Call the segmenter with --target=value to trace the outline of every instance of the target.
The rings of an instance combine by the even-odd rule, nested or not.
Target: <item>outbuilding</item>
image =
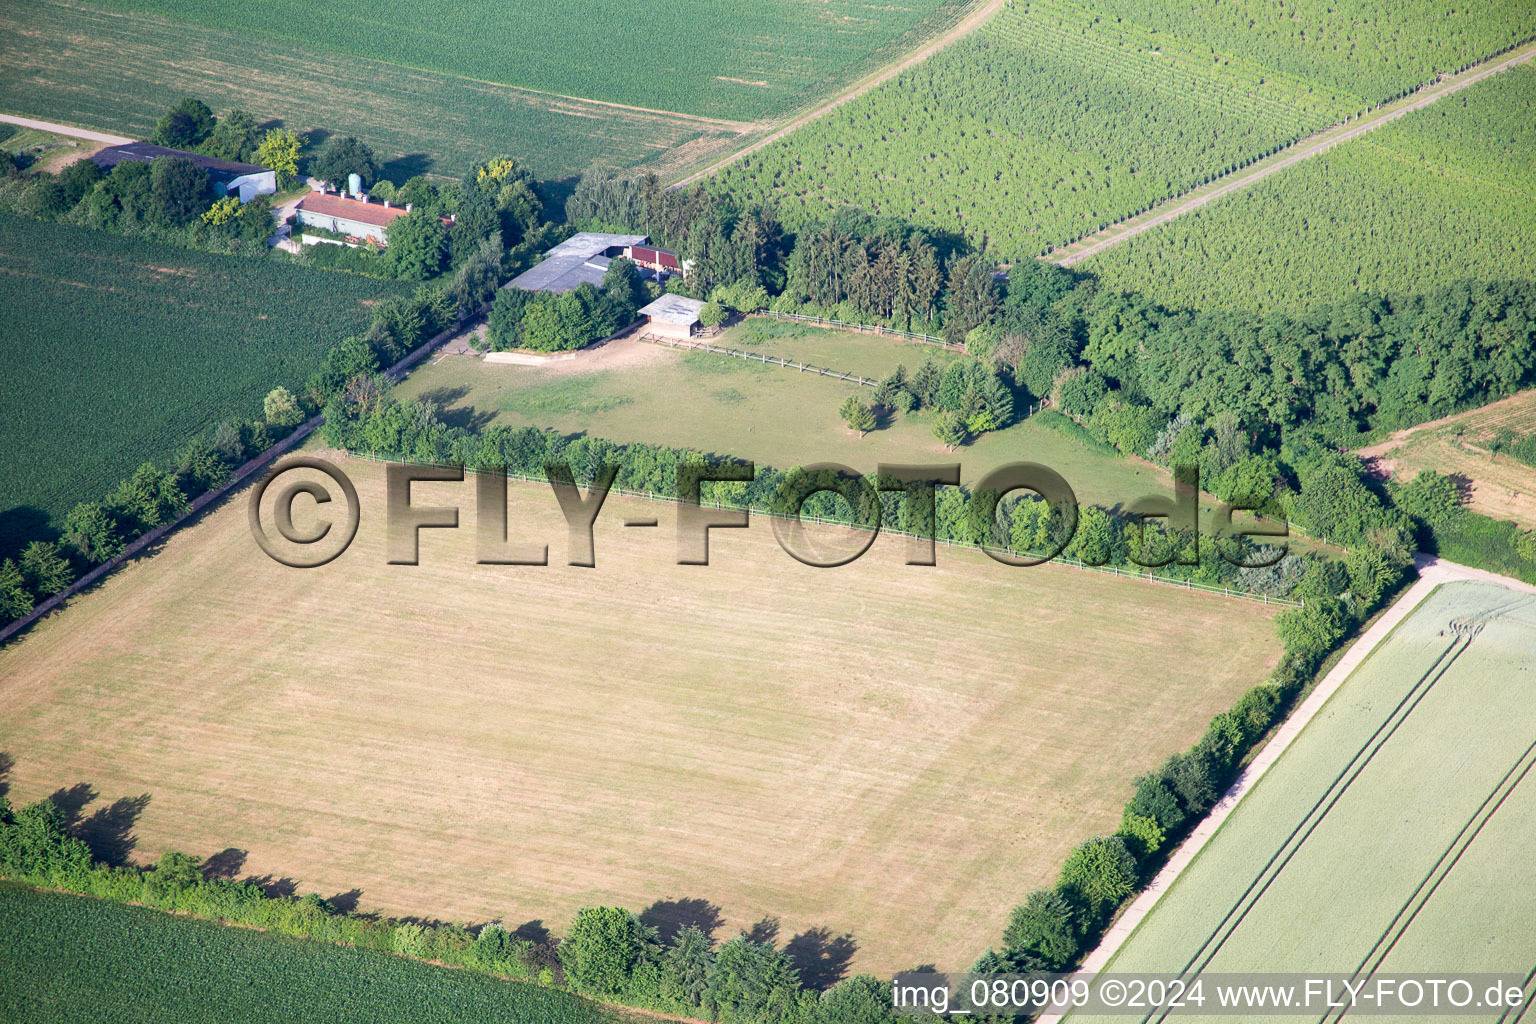
[[[133,142],[103,148],[90,158],[103,170],[111,171],[117,164],[127,162],[150,162],[163,158],[185,159],[208,174],[215,191],[221,196],[235,194],[243,204],[258,195],[276,193],[276,174],[270,169],[245,163],[223,160],[192,152],[173,149],[146,142]]]
[[[647,333],[661,337],[685,340],[691,337],[700,326],[700,314],[705,302],[675,294],[666,294],[638,311],[649,322]]]

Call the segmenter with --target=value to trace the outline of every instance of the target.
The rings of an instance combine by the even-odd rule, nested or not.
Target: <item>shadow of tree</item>
[[[575,175],[564,178],[539,180],[533,186],[544,208],[544,217],[557,223],[565,223],[565,202],[573,193],[580,179]]]
[[[81,821],[84,807],[97,799],[99,794],[90,784],[81,782],[70,787],[57,790],[49,796],[48,800],[62,813],[64,826],[72,832],[77,829]]]
[[[807,988],[823,991],[833,986],[845,976],[850,962],[858,947],[850,933],[835,937],[825,927],[811,929],[794,936],[783,949],[798,970],[801,981]]]
[[[288,877],[278,878],[269,874],[262,876],[251,876],[244,879],[245,883],[259,886],[267,896],[275,898],[292,897],[297,893],[297,881]]]
[[[202,871],[205,878],[210,879],[220,878],[229,879],[235,878],[243,868],[247,857],[247,851],[235,848],[228,848],[212,855],[202,862]]]
[[[75,834],[89,846],[96,860],[115,866],[125,865],[136,845],[136,838],[131,831],[152,799],[148,793],[135,797],[124,797],[97,811],[80,823]]]
[[[411,178],[431,172],[435,162],[429,154],[421,153],[411,153],[383,162],[381,166],[382,177],[389,180],[396,185],[402,185]]]
[[[688,926],[696,927],[713,940],[713,933],[723,925],[720,907],[702,898],[684,898],[673,900],[658,900],[638,916],[643,924],[656,928],[660,941],[664,944],[671,944],[677,934]]]
[[[7,753],[0,751],[0,797],[4,797],[9,792],[9,784],[6,779],[14,768],[15,762]]]
[[[513,937],[541,945],[549,943],[552,935],[541,919],[535,919],[526,922],[510,930]]]
[[[459,407],[455,405],[469,394],[469,387],[451,386],[431,389],[422,393],[419,398],[436,406],[440,420],[449,427],[460,427],[473,432],[480,431],[491,425],[497,415],[492,411],[480,410],[470,406]]]
[[[55,540],[59,532],[54,527],[48,514],[33,505],[18,505],[0,512],[0,559],[18,557],[26,544],[35,539]]]
[[[95,859],[113,866],[121,866],[127,863],[137,842],[131,831],[150,803],[150,794],[121,798],[106,807],[99,808],[88,816],[84,816],[84,808],[99,798],[99,794],[89,783],[79,783],[56,791],[48,798],[62,813],[65,826],[75,837],[86,843]]]
[[[773,944],[777,939],[780,929],[780,922],[776,917],[765,917],[743,932],[744,937],[753,942],[769,944]]]
[[[356,914],[362,894],[362,890],[357,888],[331,896],[327,901],[337,912],[348,914]]]

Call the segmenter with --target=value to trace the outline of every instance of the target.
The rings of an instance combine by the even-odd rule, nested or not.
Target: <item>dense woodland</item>
[[[1392,564],[1405,565],[1423,523],[1395,509],[1347,451],[1365,438],[1489,401],[1536,383],[1536,284],[1462,282],[1429,293],[1388,296],[1352,295],[1293,314],[1167,309],[1139,295],[1103,289],[1095,279],[1029,260],[1014,266],[1006,281],[962,240],[848,209],[792,235],[763,208],[738,209],[701,189],[665,192],[653,178],[631,181],[600,176],[581,181],[567,204],[568,229],[621,228],[646,232],[696,262],[685,289],[728,306],[839,313],[904,329],[925,328],[965,347],[972,361],[943,376],[925,366],[883,383],[876,397],[886,415],[935,407],[940,439],[953,448],[977,433],[1007,427],[1021,407],[1045,402],[1092,442],[1169,465],[1199,463],[1204,487],[1224,500],[1267,504],[1312,535],[1377,551]],[[336,428],[387,406],[388,385],[374,375],[419,343],[496,296],[504,268],[493,197],[503,190],[492,162],[474,174],[486,232],[450,282],[386,304],[364,336],[342,340],[298,398],[305,412],[324,408]],[[176,498],[208,489],[235,461],[228,456],[206,471],[190,456],[168,469],[144,468],[141,483],[71,514],[60,551],[81,566],[105,561],[130,539],[175,516]],[[618,262],[613,294],[577,293],[556,299],[502,292],[492,316],[502,337],[551,348],[589,341],[628,314],[643,296],[624,261]],[[432,461],[479,461],[440,437],[425,448],[370,442],[360,446]],[[22,615],[46,589],[22,575],[19,562],[10,565],[6,617]],[[1529,534],[1511,534],[1502,545],[1516,551]]]

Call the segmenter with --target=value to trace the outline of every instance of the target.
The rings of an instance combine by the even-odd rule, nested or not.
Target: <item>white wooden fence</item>
[[[780,356],[774,356],[700,342],[647,334],[640,337],[641,341],[676,348],[709,352],[787,368],[794,368],[801,372],[808,372],[856,383],[868,387],[878,387],[878,380],[847,372],[826,368]]]

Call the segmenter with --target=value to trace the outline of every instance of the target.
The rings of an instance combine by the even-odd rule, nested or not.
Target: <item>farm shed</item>
[[[692,336],[699,323],[700,313],[705,303],[699,300],[668,293],[639,310],[639,314],[647,318],[649,324],[648,333],[669,338],[686,339]]]
[[[627,254],[631,248],[647,241],[646,235],[623,235],[593,232],[582,232],[547,251],[541,262],[512,280],[506,287],[560,294],[574,289],[585,283],[600,287],[611,260]]]
[[[390,223],[409,212],[408,208],[393,206],[389,202],[379,203],[316,192],[304,197],[295,208],[299,223],[387,245],[387,230]]]
[[[105,172],[124,162],[148,162],[165,157],[186,159],[207,173],[219,195],[235,194],[243,204],[258,195],[276,193],[276,179],[274,171],[254,165],[218,159],[192,152],[173,149],[144,142],[133,142],[102,149],[90,158]]]

